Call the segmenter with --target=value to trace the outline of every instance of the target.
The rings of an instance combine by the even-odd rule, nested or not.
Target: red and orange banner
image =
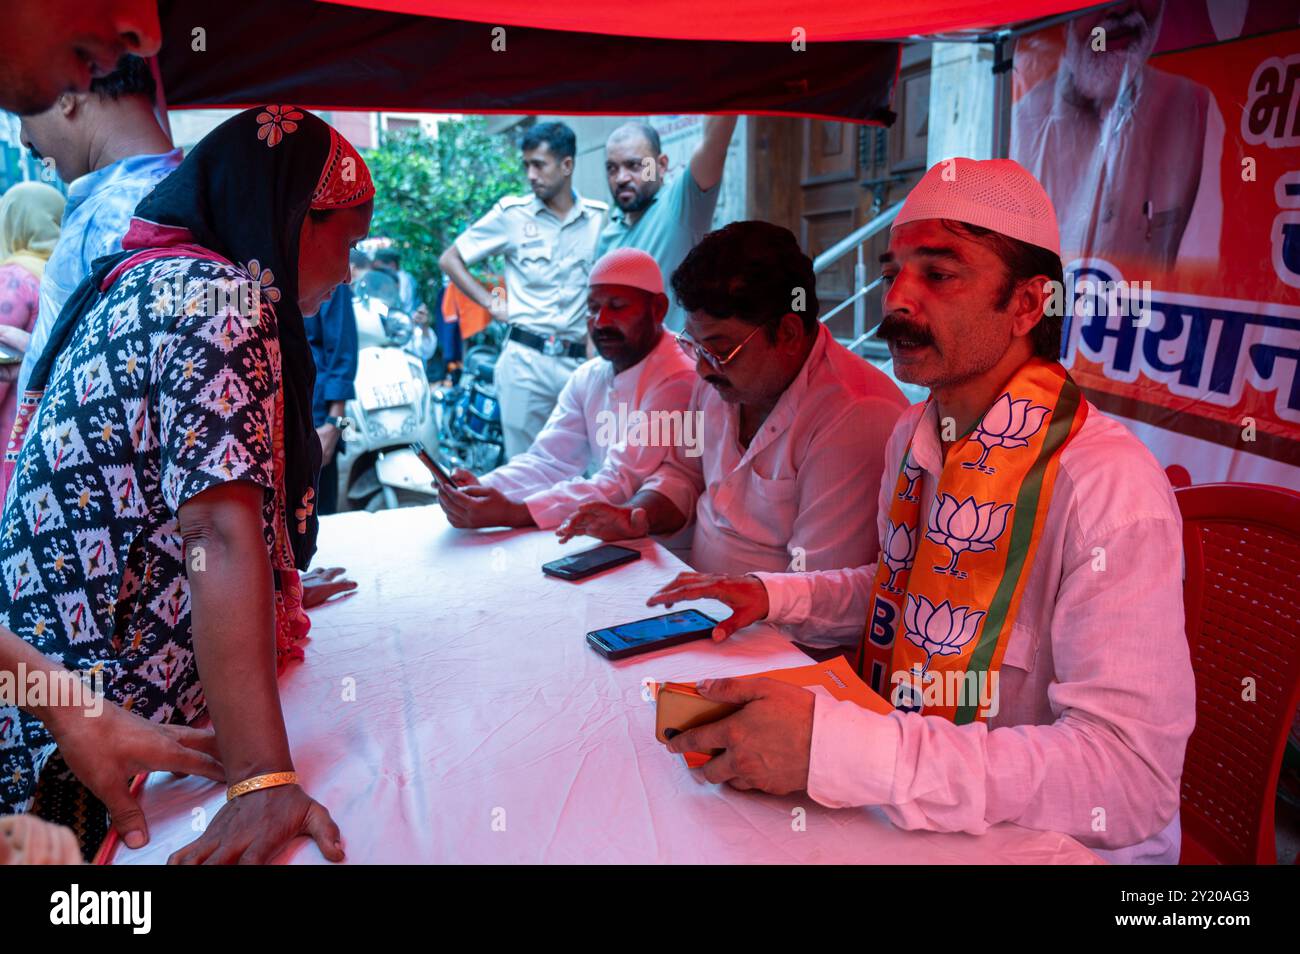
[[[1067,309],[1061,360],[1094,405],[1128,424],[1165,465],[1181,465],[1195,483],[1231,480],[1300,487],[1300,30],[1286,4],[1148,0],[1111,7],[1020,39],[1016,49],[1012,155],[1042,180],[1061,218]]]

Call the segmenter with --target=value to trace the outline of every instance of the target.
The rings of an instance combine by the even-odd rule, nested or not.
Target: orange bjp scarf
[[[912,462],[910,441],[897,480],[859,653],[859,674],[901,710],[941,716],[959,724],[985,719],[988,713],[980,698],[1000,667],[1046,519],[1062,451],[1083,425],[1088,405],[1061,364],[1034,358],[1020,368],[973,429],[949,448],[925,524],[921,523],[919,496],[914,491],[922,470]]]

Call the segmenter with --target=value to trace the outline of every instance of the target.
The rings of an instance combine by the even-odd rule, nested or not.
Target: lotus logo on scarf
[[[1009,393],[1003,393],[984,416],[970,436],[984,448],[979,460],[972,462],[963,462],[961,466],[966,469],[974,469],[986,474],[993,474],[997,469],[984,465],[990,451],[996,447],[1016,448],[1027,446],[1029,438],[1037,433],[1051,408],[1033,404],[1030,399],[1012,400]]]
[[[918,498],[914,495],[916,483],[924,471],[914,463],[909,449],[909,451],[904,461],[903,472],[908,481],[907,487],[898,495],[899,499],[911,502],[916,502]]]
[[[882,559],[891,572],[890,577],[884,587],[888,592],[900,594],[904,591],[895,587],[895,579],[900,572],[911,569],[914,562],[917,544],[914,532],[906,523],[895,525],[890,521],[888,535],[882,551]]]
[[[935,572],[965,579],[968,574],[955,568],[962,552],[980,552],[992,550],[996,540],[1004,533],[1008,514],[1013,504],[998,505],[994,502],[978,504],[971,495],[959,503],[956,498],[946,493],[940,493],[932,501],[926,538],[949,549],[953,554],[949,565],[931,567]]]
[[[986,615],[985,611],[971,611],[970,607],[953,607],[947,599],[935,607],[925,596],[916,596],[909,594],[904,614],[905,638],[925,651],[927,656],[922,675],[928,670],[931,661],[935,655],[958,655],[974,635],[982,618]]]

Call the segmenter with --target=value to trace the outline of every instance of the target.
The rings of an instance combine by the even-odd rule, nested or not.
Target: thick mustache
[[[886,317],[877,328],[876,337],[887,342],[903,338],[909,339],[922,344],[932,344],[933,340],[927,330],[919,326],[898,318]]]
[[[604,343],[621,342],[625,340],[623,335],[616,333],[596,333],[591,336],[593,341],[599,343]]]
[[[704,379],[707,384],[725,387],[730,386],[729,380],[718,376],[706,376]]]

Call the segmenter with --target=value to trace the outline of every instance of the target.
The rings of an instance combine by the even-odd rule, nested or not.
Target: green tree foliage
[[[414,277],[432,310],[443,278],[436,260],[455,238],[504,195],[520,193],[526,188],[518,147],[505,136],[487,134],[482,116],[440,122],[435,137],[418,129],[385,134],[379,146],[365,155],[376,187],[375,209],[370,235],[392,239],[401,256],[402,267]],[[481,264],[491,270],[500,268],[491,258]]]

